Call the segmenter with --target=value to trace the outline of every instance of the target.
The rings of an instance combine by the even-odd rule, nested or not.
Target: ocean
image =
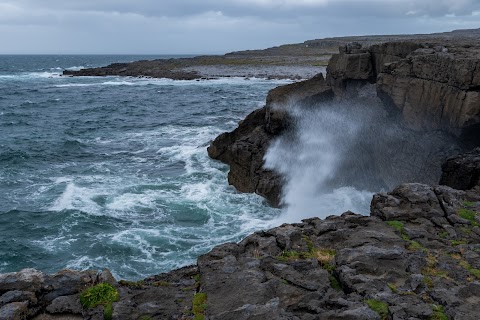
[[[263,105],[268,90],[290,81],[234,78],[196,81],[176,81],[164,79],[101,77],[74,78],[61,76],[62,70],[102,66],[110,63],[170,57],[140,56],[0,56],[0,273],[16,271],[29,267],[52,273],[64,268],[81,269],[110,269],[117,278],[135,280],[193,263],[197,257],[219,244],[239,240],[253,231],[269,227],[281,214],[280,210],[270,208],[260,196],[239,193],[227,183],[228,166],[208,158],[206,149],[210,141],[222,132],[233,130],[248,113]]]

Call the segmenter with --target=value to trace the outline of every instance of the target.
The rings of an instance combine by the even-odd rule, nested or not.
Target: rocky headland
[[[222,55],[207,55],[188,58],[160,59],[149,61],[137,61],[129,63],[115,63],[104,67],[83,69],[78,71],[66,70],[62,73],[67,76],[121,76],[163,78],[179,80],[210,79],[220,77],[233,77],[283,79],[308,79],[319,73],[324,72],[331,56],[337,52],[337,47],[355,41],[365,46],[392,41],[416,38],[432,38],[441,36],[445,38],[456,37],[478,38],[480,32],[476,30],[460,30],[449,33],[445,33],[425,35],[402,35],[339,37],[306,41],[302,43],[282,45],[277,47],[260,50],[250,50],[233,52]]]
[[[266,106],[249,114],[234,131],[220,135],[208,148],[209,155],[230,165],[229,182],[241,192],[254,192],[265,197],[272,205],[282,205],[282,191],[287,181],[285,176],[265,166],[265,157],[271,144],[279,138],[288,139],[298,128],[298,118],[313,109],[346,107],[342,112],[372,110],[379,115],[368,128],[370,140],[350,150],[355,155],[338,164],[342,176],[329,181],[333,186],[369,182],[393,191],[376,193],[372,200],[369,217],[350,212],[324,219],[313,218],[252,234],[240,242],[224,244],[199,257],[196,264],[135,282],[115,280],[109,272],[63,270],[51,276],[33,269],[0,275],[0,319],[293,319],[478,319],[480,314],[480,85],[480,43],[477,30],[442,35],[396,38],[389,42],[340,43],[340,52],[333,55],[328,65],[326,78],[321,73],[308,80],[273,89],[267,97]],[[385,127],[392,128],[402,138],[375,143],[386,132]]]

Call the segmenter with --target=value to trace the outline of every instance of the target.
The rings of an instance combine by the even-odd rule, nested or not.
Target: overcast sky
[[[470,28],[480,28],[480,0],[172,0],[0,0],[0,53],[64,53],[177,54],[222,53],[237,50],[263,48],[288,43],[296,43],[311,39],[349,35],[419,33],[428,33]]]

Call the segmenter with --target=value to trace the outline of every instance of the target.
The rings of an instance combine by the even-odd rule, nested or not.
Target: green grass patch
[[[442,231],[444,232],[441,232],[438,234],[440,238],[444,239],[448,238],[449,234],[447,231]]]
[[[464,219],[468,220],[472,222],[475,221],[476,213],[475,211],[464,208],[462,208],[458,210],[458,215]]]
[[[432,305],[432,312],[433,310],[432,316],[428,319],[431,320],[447,320],[449,319],[447,315],[445,314],[444,307],[440,305]]]
[[[203,320],[205,317],[204,313],[205,313],[207,306],[206,302],[207,300],[207,295],[204,293],[196,293],[193,298],[192,307],[192,312],[194,316],[194,320]]]
[[[83,291],[80,295],[80,301],[83,307],[88,309],[90,308],[94,308],[100,305],[104,305],[104,320],[111,320],[112,318],[113,308],[112,303],[119,300],[119,293],[115,287],[107,283],[100,283]]]
[[[308,252],[313,253],[315,249],[313,242],[308,236],[303,236],[303,238],[307,246]]]
[[[388,319],[388,305],[384,302],[377,300],[373,299],[369,299],[364,302],[368,305],[368,307],[380,315],[381,319],[384,320]]]
[[[437,277],[448,278],[448,273],[445,271],[441,270],[436,267],[438,262],[437,258],[433,254],[429,254],[427,257],[427,267],[426,267],[422,270],[422,274],[425,276],[433,276]]]
[[[478,279],[480,279],[480,269],[476,269],[471,266],[467,261],[463,260],[462,259],[459,263],[459,265],[468,271],[474,276]]]
[[[425,249],[421,244],[416,241],[410,240],[409,243],[408,249],[414,251]]]
[[[400,221],[399,221],[394,220],[390,221],[385,222],[390,226],[394,228],[400,232],[403,233],[404,229],[404,223]]]
[[[460,217],[469,221],[470,221],[473,226],[480,226],[480,225],[476,220],[477,212],[474,211],[469,209],[464,208],[460,208],[457,213]]]
[[[80,301],[83,307],[88,308],[93,308],[99,305],[106,305],[110,303],[118,301],[119,295],[117,289],[111,285],[107,283],[100,283],[83,291],[80,295]]]
[[[336,277],[331,274],[329,276],[330,283],[332,288],[338,291],[342,291],[343,290],[342,286],[340,282]]]
[[[108,303],[110,304],[105,305],[104,310],[104,320],[112,320],[113,314],[113,307],[112,303]]]
[[[424,276],[423,281],[423,283],[428,287],[426,288],[432,289],[434,286],[433,280],[428,276]]]
[[[477,204],[475,202],[465,201],[462,202],[463,206],[468,207],[473,207]]]
[[[293,250],[284,250],[280,255],[276,257],[278,260],[286,262],[289,261],[300,259],[302,255],[303,256],[307,254],[308,253],[301,253],[297,251]]]
[[[465,240],[452,240],[450,241],[452,245],[453,246],[457,246],[467,244],[467,241]]]
[[[410,239],[410,237],[406,234],[405,229],[405,223],[401,221],[393,220],[391,221],[387,221],[386,223],[390,226],[392,227],[399,232],[401,237],[404,241],[408,243],[407,249],[414,251],[421,250],[427,252],[426,248],[425,248],[417,242]]]
[[[388,283],[387,285],[393,293],[398,293],[398,289],[396,285],[397,284],[392,283]]]

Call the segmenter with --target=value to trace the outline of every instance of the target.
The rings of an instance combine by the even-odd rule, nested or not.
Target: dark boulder
[[[440,184],[449,186],[456,189],[463,190],[471,189],[480,185],[480,148],[476,148],[470,152],[449,158],[445,162],[442,166],[443,173],[440,182]]]

